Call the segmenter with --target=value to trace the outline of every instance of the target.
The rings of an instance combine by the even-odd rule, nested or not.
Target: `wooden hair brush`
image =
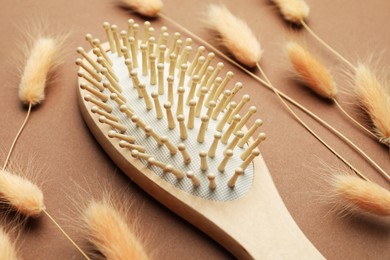
[[[117,165],[144,190],[167,207],[212,237],[239,259],[323,259],[323,257],[303,234],[290,215],[277,191],[257,146],[266,138],[264,133],[255,134],[262,121],[258,118],[251,127],[246,128],[245,124],[256,113],[256,107],[244,108],[251,97],[244,95],[236,102],[232,99],[242,88],[241,82],[231,85],[232,71],[222,75],[221,71],[224,65],[220,62],[213,66],[214,53],[205,54],[205,49],[202,45],[194,52],[191,39],[180,40],[180,33],[174,33],[171,38],[166,27],[162,27],[157,40],[151,23],[145,22],[142,36],[139,25],[130,20],[127,31],[119,31],[117,26],[104,23],[108,43],[102,43],[88,34],[86,38],[93,49],[88,52],[81,48],[76,49],[82,57],[75,62],[80,68],[78,93],[80,108],[85,121],[98,142]]]

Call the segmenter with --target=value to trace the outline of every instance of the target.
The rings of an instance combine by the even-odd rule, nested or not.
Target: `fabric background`
[[[143,23],[142,18],[115,6],[112,1],[40,0],[2,0],[0,12],[0,88],[1,92],[0,113],[0,148],[3,154],[1,162],[24,118],[26,110],[18,100],[17,89],[20,78],[19,69],[23,56],[16,46],[21,44],[28,25],[35,20],[46,20],[50,28],[72,32],[66,50],[65,62],[59,67],[55,80],[49,83],[45,103],[33,110],[30,121],[17,144],[12,161],[24,167],[29,160],[41,171],[29,174],[43,188],[47,208],[73,238],[85,248],[86,243],[81,234],[79,209],[92,197],[98,198],[106,189],[115,195],[127,210],[129,223],[137,219],[139,231],[146,238],[148,251],[158,259],[228,259],[232,257],[227,251],[194,227],[168,210],[139,188],[118,169],[96,142],[84,123],[78,108],[76,96],[77,80],[75,60],[78,56],[75,50],[77,46],[89,47],[83,36],[88,33],[104,40],[103,22],[107,21],[124,28],[129,17]],[[274,94],[226,62],[225,72],[231,69],[235,74],[235,80],[244,82],[244,91],[250,94],[253,101],[257,106],[269,139],[261,145],[262,153],[284,202],[301,229],[324,256],[330,259],[384,259],[390,256],[390,219],[380,219],[369,216],[343,216],[327,202],[329,196],[327,182],[330,173],[322,171],[324,164],[334,167],[344,166],[340,161],[297,123],[276,98]],[[265,52],[261,63],[276,86],[302,103],[341,131],[376,160],[386,171],[390,171],[388,148],[379,144],[349,123],[334,105],[320,99],[295,81],[283,49],[284,40],[295,38],[306,43],[334,72],[336,82],[342,90],[339,98],[345,108],[363,122],[367,119],[360,114],[354,98],[351,86],[344,74],[346,67],[330,54],[303,30],[293,29],[283,21],[273,5],[266,0],[231,1],[227,0],[203,1],[192,0],[182,1],[165,0],[164,13],[213,43],[215,37],[199,22],[208,2],[224,3],[237,15],[247,21],[259,37]],[[388,15],[390,11],[390,1],[336,0],[321,1],[307,0],[311,8],[309,23],[327,42],[354,63],[370,58],[379,64],[378,69],[387,67],[390,57],[388,49],[390,40]],[[25,259],[82,259],[82,257],[49,220],[44,216],[28,223],[21,231],[17,243],[21,256]],[[348,160],[373,180],[387,188],[388,184],[378,173],[350,148],[327,130],[297,110],[297,112],[311,127]],[[157,19],[152,23],[155,28],[165,25],[172,31],[178,28],[162,19]]]

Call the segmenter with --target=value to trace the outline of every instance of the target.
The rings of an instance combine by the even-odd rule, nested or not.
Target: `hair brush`
[[[127,31],[119,31],[117,25],[103,24],[108,40],[104,43],[88,34],[86,38],[92,49],[88,52],[80,47],[76,51],[83,57],[77,59],[79,82],[78,93],[80,108],[85,121],[97,141],[121,170],[158,201],[200,229],[222,245],[239,259],[279,258],[320,259],[324,258],[303,234],[290,215],[277,191],[258,147],[265,138],[265,134],[257,131],[263,122],[258,118],[249,128],[245,126],[251,117],[255,117],[256,106],[245,108],[250,99],[249,95],[244,95],[240,98],[237,94],[244,86],[239,82],[232,84],[233,72],[222,73],[223,63],[219,62],[213,67],[214,53],[207,53],[203,45],[193,50],[191,38],[180,40],[180,32],[170,35],[166,27],[162,27],[157,38],[151,23],[145,22],[142,33],[139,25],[129,19]]]

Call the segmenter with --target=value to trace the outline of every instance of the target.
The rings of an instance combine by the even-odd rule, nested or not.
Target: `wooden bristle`
[[[92,113],[97,114],[101,116],[104,116],[109,119],[116,122],[119,122],[119,118],[118,117],[107,112],[104,110],[98,108],[100,107],[94,106],[91,109],[91,111]]]
[[[222,132],[223,129],[228,119],[235,108],[236,108],[237,104],[236,102],[231,102],[229,105],[228,109],[225,113],[223,117],[219,122],[216,128],[216,130]]]
[[[127,129],[126,126],[123,125],[117,122],[110,120],[104,116],[100,116],[99,118],[99,122],[102,123],[109,125],[114,128],[121,132],[122,134],[126,132]]]
[[[116,25],[112,25],[111,28],[111,29],[115,44],[117,53],[119,57],[122,57],[123,55],[121,51],[121,47],[120,38],[118,30],[118,27]]]
[[[224,157],[220,164],[219,163],[218,169],[220,172],[224,172],[227,164],[230,159],[233,155],[233,151],[229,149],[224,152]]]
[[[80,66],[81,67],[87,72],[94,78],[99,82],[103,81],[102,80],[102,76],[96,72],[91,68],[86,65],[81,59],[76,59],[76,65]]]
[[[257,112],[257,108],[255,106],[251,106],[248,110],[247,112],[241,120],[237,125],[234,130],[234,133],[236,133],[242,129],[242,128],[247,122],[251,116]]]
[[[233,120],[234,116],[236,116],[240,111],[243,107],[244,105],[250,101],[250,96],[248,95],[244,95],[241,100],[238,104],[236,108],[233,111],[228,120],[229,125]]]
[[[249,139],[259,127],[262,126],[263,123],[261,119],[256,119],[254,123],[248,131],[239,142],[238,145],[241,149]]]
[[[166,136],[162,136],[160,139],[162,143],[166,146],[169,151],[171,155],[175,155],[177,153],[177,149],[175,145],[170,142]]]
[[[146,150],[144,146],[134,144],[126,142],[126,141],[123,140],[119,142],[119,146],[122,148],[126,148],[132,150],[136,150],[142,153],[144,153]]]
[[[83,72],[79,71],[78,74],[78,76],[83,78],[88,82],[98,89],[99,91],[103,91],[104,89],[104,87],[100,82],[96,81],[97,80],[93,78]]]
[[[231,188],[234,188],[237,181],[238,177],[243,175],[244,174],[244,170],[243,169],[239,167],[240,168],[235,169],[235,173],[234,174],[228,182],[228,186]]]
[[[134,136],[131,136],[118,133],[112,130],[111,130],[108,132],[108,136],[111,138],[116,138],[127,142],[133,144],[135,143],[136,139]]]
[[[255,148],[263,141],[264,141],[266,137],[265,133],[260,133],[254,142],[252,143],[251,144],[246,151],[242,153],[241,158],[242,160],[246,160],[250,155]]]
[[[241,165],[240,167],[244,170],[246,169],[253,160],[256,157],[260,155],[260,151],[256,148],[255,149],[254,148],[250,154]]]
[[[228,141],[235,128],[241,119],[241,116],[239,115],[235,115],[231,124],[227,129],[222,136],[221,141],[223,144],[227,144]]]
[[[216,150],[219,142],[222,136],[221,132],[217,132],[214,134],[214,138],[213,142],[210,147],[208,152],[208,156],[211,158],[214,158],[215,156]]]
[[[189,178],[194,186],[194,187],[198,187],[200,186],[200,182],[198,178],[196,178],[196,177],[192,171],[188,171],[186,175],[187,177],[188,178]]]
[[[206,171],[208,169],[207,156],[207,152],[205,151],[201,151],[200,150],[199,155],[201,162],[200,168],[202,171]]]
[[[178,146],[178,149],[181,153],[182,154],[184,163],[187,164],[191,163],[191,158],[187,150],[186,151],[186,147],[184,143],[180,143]]]
[[[207,177],[209,181],[209,188],[212,190],[216,189],[217,184],[216,186],[215,176],[216,178],[215,174],[210,172],[211,173],[208,173]]]
[[[89,95],[85,95],[84,98],[85,101],[90,102],[106,111],[106,112],[111,113],[113,109],[112,108],[110,105],[106,104],[101,101],[96,99]]]
[[[85,100],[90,103],[87,107],[94,121],[99,121],[102,129],[112,145],[121,147],[120,151],[139,167],[147,167],[174,185],[181,182],[177,187],[192,192],[197,196],[220,199],[220,195],[241,194],[242,190],[239,186],[242,182],[245,190],[253,176],[253,170],[250,166],[260,153],[258,146],[265,138],[265,133],[259,133],[254,137],[258,128],[263,124],[259,118],[246,130],[245,125],[252,119],[257,109],[253,105],[246,110],[244,106],[250,101],[250,95],[239,95],[244,85],[240,82],[232,82],[235,73],[223,70],[225,65],[218,61],[214,52],[209,52],[201,45],[196,51],[191,38],[182,39],[180,33],[168,33],[166,26],[156,31],[148,21],[140,25],[129,19],[124,30],[119,30],[117,26],[107,23],[103,25],[110,48],[89,34],[84,37],[93,50],[88,53],[80,46],[77,51],[83,59],[77,59],[76,64],[81,67],[78,72],[80,92]],[[217,183],[220,178],[224,184]]]

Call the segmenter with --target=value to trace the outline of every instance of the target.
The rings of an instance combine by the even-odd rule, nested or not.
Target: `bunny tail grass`
[[[132,9],[138,13],[144,16],[149,17],[156,17],[159,13],[161,10],[163,6],[163,4],[162,0],[119,0],[119,2],[123,5]]]
[[[370,117],[375,127],[375,131],[380,141],[381,142],[390,145],[390,98],[386,92],[384,87],[372,71],[369,70],[364,64],[360,63],[356,68],[355,73],[355,92],[357,96],[363,107],[366,111]]]
[[[11,241],[7,233],[1,228],[0,229],[0,259],[3,260],[15,260],[19,259],[17,256],[16,250],[14,245]]]
[[[85,223],[88,234],[89,241],[109,260],[132,259],[142,260],[149,259],[141,243],[131,230],[119,212],[114,209],[107,201],[104,200],[99,202],[95,201],[91,202],[83,213],[83,219]]]
[[[353,118],[339,103],[336,99],[336,96],[338,91],[331,74],[321,62],[306,49],[295,42],[288,42],[286,45],[287,54],[297,73],[303,80],[309,88],[321,96],[328,99],[333,100],[342,113],[350,120],[364,131],[370,135],[374,138],[377,139],[376,135]]]
[[[21,176],[15,175],[5,170],[0,170],[0,199],[4,201],[11,206],[21,214],[28,217],[39,217],[45,208],[43,200],[43,194],[40,188],[31,182]]]
[[[349,175],[335,175],[332,179],[332,186],[334,191],[338,197],[344,200],[347,204],[347,208],[355,208],[371,213],[381,216],[390,216],[390,193],[389,191],[374,183],[373,182],[365,181],[355,176]]]
[[[297,43],[295,42],[288,42],[286,45],[287,54],[296,71],[299,75],[310,88],[315,92],[323,97],[330,99],[334,99],[337,93],[337,89],[331,75],[324,65],[306,49]]]
[[[310,10],[309,6],[307,4],[304,0],[272,0],[277,6],[285,20],[295,24],[299,24],[308,17]]]
[[[19,87],[19,99],[25,104],[34,106],[43,102],[45,98],[45,90],[48,74],[60,63],[59,56],[61,49],[62,42],[60,38],[38,37],[34,42],[28,56]]]
[[[219,34],[222,43],[234,56],[239,62],[249,67],[254,67],[261,58],[263,51],[260,46],[260,44],[253,33],[245,22],[235,17],[224,5],[209,5],[207,12],[205,21],[208,26]]]

